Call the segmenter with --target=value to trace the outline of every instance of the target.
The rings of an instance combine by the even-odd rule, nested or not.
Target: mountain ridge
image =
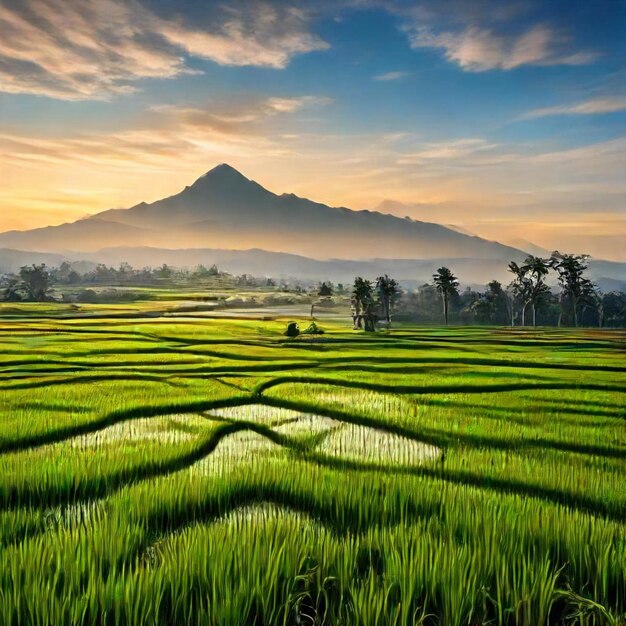
[[[523,252],[518,249],[455,230],[439,224],[405,219],[375,211],[356,211],[343,207],[333,207],[288,193],[275,194],[226,163],[222,163],[208,171],[176,194],[150,203],[142,202],[125,209],[110,209],[71,223],[25,231],[12,231],[0,234],[0,247],[36,250],[42,252],[69,250],[87,252],[114,246],[151,246],[165,248],[219,248],[241,249],[258,248],[322,259],[337,257],[361,259],[370,257],[416,259],[454,257],[509,260],[523,258]]]

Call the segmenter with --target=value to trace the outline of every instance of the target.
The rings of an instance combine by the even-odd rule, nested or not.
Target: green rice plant
[[[210,319],[174,309],[162,292],[155,301],[108,307],[86,306],[78,312],[41,305],[25,306],[1,319],[0,340],[0,624],[113,624],[318,625],[617,624],[626,622],[626,524],[623,332],[560,329],[423,328],[402,324],[389,333],[368,337],[348,333],[339,321],[328,320],[324,337],[283,338],[284,321]]]

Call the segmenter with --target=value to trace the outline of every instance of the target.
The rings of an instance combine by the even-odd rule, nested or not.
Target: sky
[[[414,0],[282,0],[0,0],[0,231],[31,228],[70,221],[104,210],[153,201],[177,192],[216,165],[224,161],[276,193],[290,192],[335,206],[377,210],[421,220],[455,225],[484,237],[505,242],[530,241],[549,250],[592,253],[593,257],[626,261],[626,0]]]

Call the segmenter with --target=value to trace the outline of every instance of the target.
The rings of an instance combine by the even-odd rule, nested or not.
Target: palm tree
[[[354,329],[361,329],[365,321],[365,331],[374,331],[374,326],[372,308],[374,300],[372,283],[368,280],[364,279],[360,277],[356,277],[354,281],[351,303],[353,321],[354,325]]]
[[[564,254],[554,251],[549,261],[550,266],[556,270],[558,274],[558,279],[561,286],[561,293],[560,297],[561,309],[561,313],[559,317],[559,326],[560,326],[565,301],[569,301],[571,304],[574,326],[578,327],[578,314],[579,302],[584,298],[585,281],[588,281],[582,276],[588,267],[589,255],[585,254],[581,255]]]
[[[549,272],[550,268],[550,264],[548,260],[538,257],[532,256],[528,256],[520,267],[516,262],[510,262],[508,267],[515,277],[513,285],[514,294],[522,302],[522,326],[525,326],[525,313],[528,306],[532,306],[533,326],[536,326],[536,312],[539,307],[544,304],[550,293],[550,289],[545,282],[545,278]]]
[[[457,293],[458,296],[458,288],[459,284],[458,280],[450,270],[446,267],[440,267],[433,276],[433,280],[436,288],[442,296],[445,324],[448,325],[448,313],[450,297]]]
[[[391,321],[391,310],[398,292],[399,285],[397,281],[389,277],[386,274],[377,278],[376,288],[383,311],[384,318],[389,324]]]

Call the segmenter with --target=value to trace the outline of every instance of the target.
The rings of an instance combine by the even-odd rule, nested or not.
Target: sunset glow
[[[266,2],[200,3],[105,0],[25,0],[20,3],[0,2],[0,231],[58,224],[111,208],[122,208],[172,195],[222,161],[277,193],[291,192],[334,206],[378,210],[421,220],[459,226],[481,236],[505,242],[524,239],[544,247],[589,252],[599,258],[626,260],[626,100],[624,67],[626,16],[623,3],[542,3],[357,1],[309,3]]]

